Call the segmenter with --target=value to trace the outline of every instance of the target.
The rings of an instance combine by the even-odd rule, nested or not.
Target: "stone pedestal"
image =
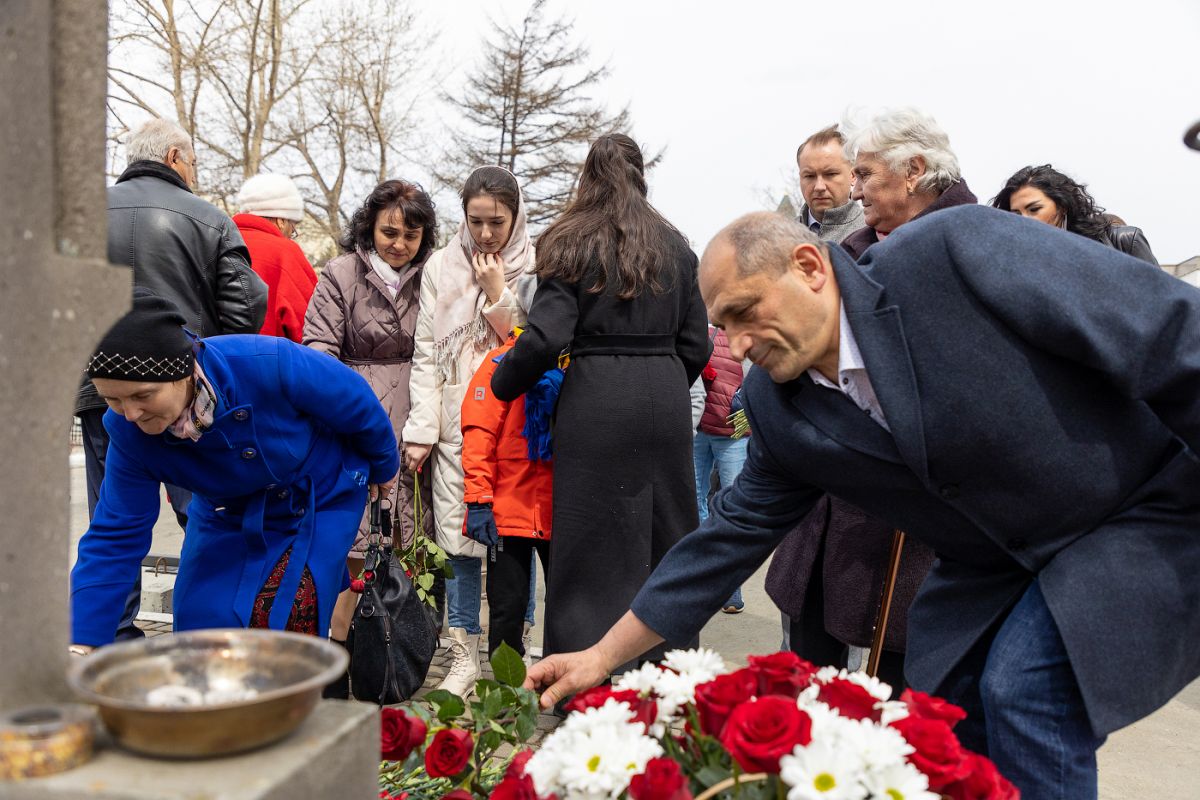
[[[373,800],[378,797],[379,737],[378,708],[369,704],[329,700],[321,702],[306,722],[286,740],[267,748],[227,758],[190,761],[164,760],[139,757],[111,746],[103,750],[88,764],[58,775],[16,783],[0,783],[0,797],[10,800]]]

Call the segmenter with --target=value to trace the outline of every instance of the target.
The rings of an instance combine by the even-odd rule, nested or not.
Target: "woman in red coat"
[[[247,179],[238,196],[238,205],[241,212],[233,217],[250,253],[252,268],[268,286],[268,310],[260,334],[285,337],[297,342],[301,342],[305,313],[317,281],[316,273],[299,246],[293,241],[297,232],[297,223],[303,219],[303,201],[294,183],[286,175],[262,174]]]

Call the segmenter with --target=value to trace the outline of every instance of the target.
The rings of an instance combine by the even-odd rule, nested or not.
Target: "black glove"
[[[495,522],[492,503],[467,503],[466,535],[472,539],[489,548],[497,545],[499,536]]]

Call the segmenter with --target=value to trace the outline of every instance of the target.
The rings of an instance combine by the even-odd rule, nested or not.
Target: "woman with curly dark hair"
[[[538,286],[523,335],[496,368],[491,386],[498,399],[511,400],[532,388],[566,348],[571,352],[557,407],[553,441],[554,457],[551,563],[555,566],[547,577],[544,652],[578,651],[594,644],[623,613],[665,552],[698,525],[693,466],[689,388],[708,361],[707,317],[697,284],[697,259],[685,238],[648,202],[642,151],[627,135],[611,134],[600,137],[589,150],[571,205],[538,239]],[[663,649],[691,646],[690,642],[670,642],[647,657],[660,658]]]
[[[409,388],[423,268],[434,246],[436,227],[435,205],[420,185],[402,180],[386,180],[377,185],[353,215],[340,243],[343,254],[330,260],[324,268],[305,315],[303,344],[337,358],[366,379],[389,415],[398,443],[410,412]],[[414,481],[411,473],[404,469],[389,498],[403,541],[410,541],[413,534]],[[339,597],[331,618],[332,639],[344,642],[358,597],[348,590]],[[353,576],[362,570],[368,524],[365,514],[347,564]],[[428,483],[422,489],[424,506],[430,503]],[[426,535],[431,534],[431,515],[426,515]],[[345,698],[345,686],[335,692]]]
[[[993,207],[1012,212],[1076,233],[1156,265],[1157,261],[1143,232],[1137,227],[1113,223],[1113,217],[1097,204],[1084,185],[1079,183],[1046,163],[1040,166],[1028,166],[1019,170],[1009,178],[1004,187],[991,202]]]

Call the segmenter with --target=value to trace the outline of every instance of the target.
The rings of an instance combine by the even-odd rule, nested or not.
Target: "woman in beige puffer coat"
[[[466,388],[488,352],[502,343],[514,327],[524,324],[525,316],[517,297],[518,286],[534,267],[534,250],[527,232],[524,204],[516,178],[504,168],[489,166],[476,169],[465,183],[461,194],[465,219],[448,245],[429,258],[422,281],[412,384],[412,411],[402,433],[405,467],[418,470],[436,445],[437,456],[432,475],[437,542],[449,554],[454,576],[446,580],[446,604],[451,645],[449,673],[439,688],[462,696],[470,692],[479,674],[478,651],[480,624],[481,567],[486,548],[464,535],[465,512],[460,413]]]
[[[422,275],[435,238],[436,222],[432,201],[419,186],[405,181],[391,180],[380,183],[355,213],[340,244],[345,253],[327,262],[305,315],[303,343],[337,358],[365,377],[389,415],[397,440],[403,445],[401,435],[410,413],[410,384]],[[411,540],[414,532],[414,483],[412,473],[403,469],[390,503],[402,546]],[[344,641],[358,596],[348,591],[342,593],[333,615],[332,635],[335,640]],[[361,570],[368,526],[365,514],[347,565],[354,576]],[[422,504],[427,508],[432,500],[429,484],[422,486]],[[432,514],[425,515],[425,534],[432,536]]]

